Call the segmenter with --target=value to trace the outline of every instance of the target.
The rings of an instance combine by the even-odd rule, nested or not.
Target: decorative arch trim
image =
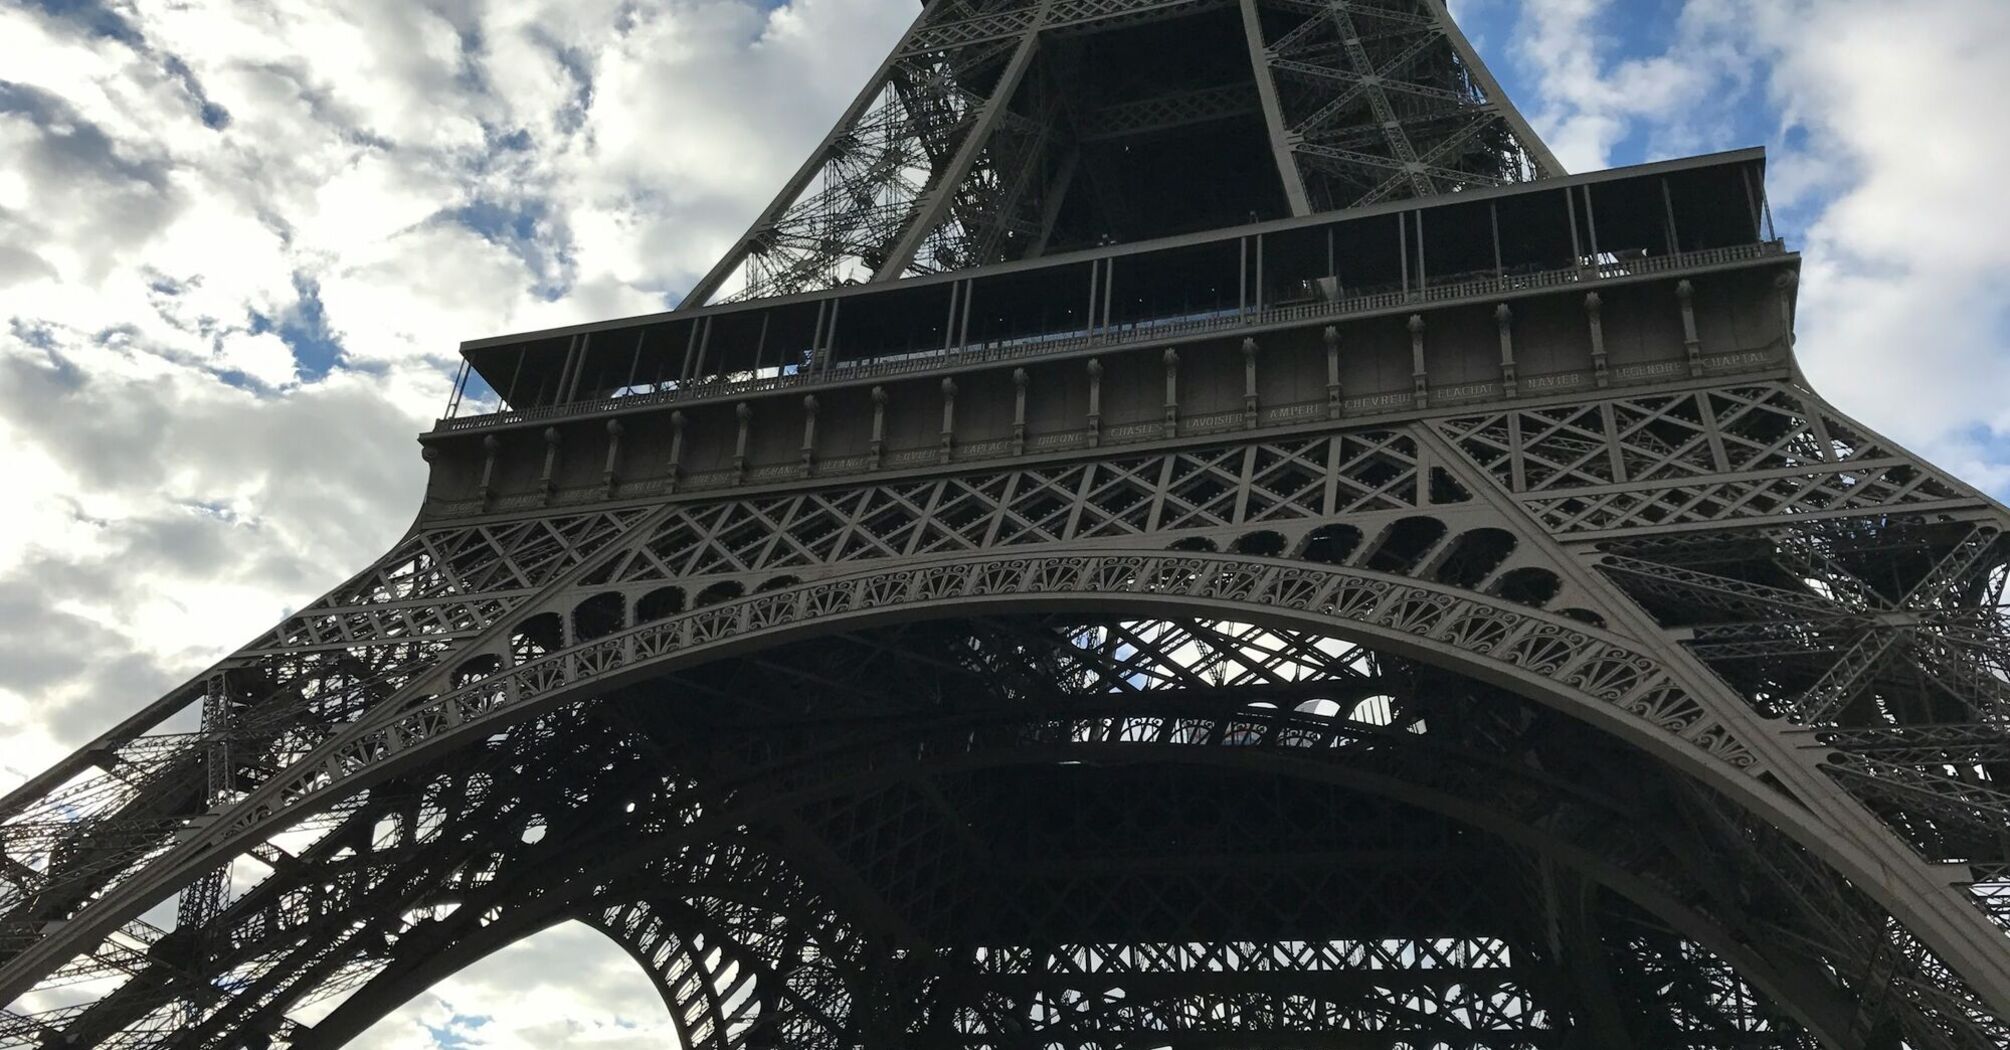
[[[105,933],[224,858],[341,798],[534,715],[676,669],[811,637],[920,618],[1044,611],[1103,611],[1142,618],[1197,615],[1319,630],[1491,682],[1615,733],[1713,785],[1869,886],[1870,863],[1837,845],[1813,816],[1759,782],[1755,754],[1657,659],[1620,636],[1550,613],[1438,584],[1358,568],[1223,554],[1076,550],[1048,555],[1009,552],[880,566],[694,609],[535,659],[445,693],[417,696],[372,711],[204,826],[6,966],[0,996],[15,994]]]

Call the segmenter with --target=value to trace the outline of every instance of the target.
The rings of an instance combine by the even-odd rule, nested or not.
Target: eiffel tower
[[[471,342],[448,416],[420,439],[431,476],[418,522],[379,562],[6,796],[0,820],[0,1042],[55,1047],[333,1047],[437,980],[541,928],[579,921],[617,942],[655,982],[685,1048],[1986,1048],[2010,1042],[2010,519],[2001,505],[1827,405],[1794,363],[1797,256],[1771,234],[1760,150],[1568,176],[1518,115],[1438,0],[932,0],[801,170],[675,312]]]

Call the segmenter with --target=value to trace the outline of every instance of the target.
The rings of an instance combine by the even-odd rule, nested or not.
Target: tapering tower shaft
[[[814,152],[683,304],[821,290],[844,284],[958,270],[1077,249],[1557,175],[1562,169],[1510,103],[1438,0],[936,0],[928,5]]]

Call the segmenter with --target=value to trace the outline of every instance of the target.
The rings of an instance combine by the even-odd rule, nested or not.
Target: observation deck
[[[435,467],[426,513],[459,515],[914,468],[1283,427],[1385,419],[1509,398],[1524,401],[1606,387],[1789,373],[1795,256],[1774,236],[1764,199],[1764,151],[1753,149],[1287,219],[975,269],[469,341],[448,412],[422,440]]]

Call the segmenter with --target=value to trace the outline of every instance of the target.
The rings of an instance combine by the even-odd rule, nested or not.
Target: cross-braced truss
[[[335,1047],[429,983],[555,922],[588,923],[648,972],[687,1048],[1788,1048],[1970,1050],[2010,1041],[2010,513],[1826,405],[1784,364],[1702,354],[1692,283],[1676,285],[1687,365],[1626,359],[1671,333],[1617,307],[1637,273],[1600,271],[1591,188],[1563,192],[1575,266],[1613,288],[1581,299],[1593,370],[1515,377],[1515,306],[1407,319],[1412,382],[1401,408],[1342,396],[1340,330],[1278,332],[1277,345],[1325,348],[1325,399],[1308,414],[1266,414],[1253,337],[1232,366],[1210,344],[1163,352],[1163,421],[1154,371],[1139,386],[1087,363],[1085,442],[1024,449],[1028,373],[1016,372],[1014,459],[959,458],[953,380],[941,382],[940,448],[882,463],[883,389],[859,471],[819,475],[815,396],[802,404],[801,470],[741,476],[749,442],[796,444],[738,404],[732,483],[679,491],[686,418],[665,407],[665,479],[617,487],[622,419],[591,419],[608,444],[599,486],[554,503],[561,428],[545,431],[541,485],[490,504],[490,480],[533,465],[487,434],[478,501],[444,495],[381,562],[0,800],[0,1046]],[[772,208],[693,294],[761,296],[936,271],[1556,173],[1436,0],[935,0]],[[1710,324],[1791,323],[1791,274],[1706,306]],[[1452,286],[1426,285],[1421,215],[1399,231],[1397,312]],[[1185,427],[1178,386],[1240,381],[1241,410]],[[1691,252],[1666,180],[1659,198],[1667,257],[1719,266]],[[1528,363],[1570,353],[1569,338],[1522,334]],[[1117,258],[1090,267],[1107,322]],[[1266,231],[1243,255],[1262,302]],[[1098,448],[1106,409],[1138,439]]]
[[[1246,0],[1240,7],[1217,0],[937,0],[928,4],[880,70],[804,167],[687,299],[760,298],[1039,256],[1055,243],[1106,243],[1185,229],[1180,213],[1207,207],[1234,221],[1434,195],[1562,173],[1558,164],[1501,92],[1438,0]],[[1246,198],[1208,203],[1146,191],[1125,164],[1129,142],[1200,128],[1241,128],[1275,154],[1275,170],[1250,177]],[[1084,41],[1174,21],[1179,35],[1206,43],[1191,57],[1150,38],[1129,47]],[[1141,161],[1200,164],[1211,150],[1203,144],[1196,153]],[[1247,47],[1212,43],[1239,27]],[[1234,59],[1226,69],[1204,68],[1224,52]]]
[[[1263,34],[1257,42],[1288,163],[1283,175],[1298,211],[1322,211],[1561,174],[1561,168],[1499,89],[1437,0],[1357,2],[1345,0],[1250,0],[1248,18]]]
[[[1643,1045],[1983,1045],[2000,1037],[1992,1006],[1882,899],[1730,786],[1791,776],[1780,749],[1822,748],[1833,759],[1808,766],[1920,865],[2001,858],[2004,545],[1998,512],[1795,389],[1775,386],[1716,390],[1068,465],[420,531],[375,568],[248,647],[180,697],[205,707],[199,726],[111,738],[11,801],[9,950],[17,965],[48,944],[53,919],[91,913],[187,855],[178,917],[120,920],[48,974],[7,1032],[127,1045],[259,1037],[304,1046],[359,1030],[416,982],[565,918],[612,930],[650,968],[690,1041],[704,1045],[848,1044],[871,1032],[936,1046],[1216,1044],[1226,1031],[1347,1031],[1358,1045],[1571,1046],[1579,1030]],[[1107,605],[1107,614],[873,625],[875,611],[992,596]],[[1675,519],[1589,531],[1535,510],[1621,487],[1691,509]],[[1807,508],[1756,497],[1785,483],[1816,491],[1836,476],[1905,478],[1874,501]],[[760,893],[722,894],[663,865],[717,863],[720,852],[761,858]],[[1245,611],[1240,620],[1124,616],[1123,598]],[[683,653],[754,640],[758,654],[683,666]],[[1688,774],[1633,758],[1639,746],[1697,756]],[[605,676],[617,689],[590,708],[553,704]],[[1551,911],[1531,929],[1484,922],[1533,902]],[[1574,718],[1477,682],[1519,682]],[[1630,614],[1674,640],[1626,642]],[[2000,898],[1979,866],[1977,921]],[[1755,735],[1737,711],[1788,720]],[[1230,957],[1247,987],[1208,977]],[[633,857],[597,843],[652,843]],[[797,624],[841,633],[812,644]]]
[[[1621,778],[1627,750],[1597,747],[1594,733],[1506,693],[1328,636],[1224,622],[1017,618],[860,632],[636,685],[587,711],[566,711],[491,737],[451,767],[383,784],[293,838],[284,854],[238,861],[240,891],[198,938],[163,942],[97,1001],[14,1023],[59,1023],[76,1043],[202,1045],[237,1032],[298,1046],[324,1045],[364,1026],[426,979],[563,918],[585,920],[621,942],[652,975],[687,1046],[928,1046],[1188,1045],[1326,1031],[1347,1045],[1579,1046],[1587,1032],[1644,1046],[1798,1046],[1851,1020],[1833,1008],[1798,1019],[1749,982],[1785,983],[1823,973],[1832,931],[1790,915],[1757,916],[1703,873],[1761,861],[1720,847],[1749,832],[1682,779]],[[1637,814],[1660,805],[1684,809],[1720,848],[1704,854],[1647,833]],[[1597,795],[1569,786],[1559,766],[1606,763],[1619,790]],[[1778,946],[1757,949],[1729,933],[1756,921],[1778,931]],[[1057,774],[1050,756],[1069,753],[1118,772]],[[1880,986],[1866,1016],[1892,1025],[1896,993]],[[835,731],[855,718],[873,725],[864,735]]]

